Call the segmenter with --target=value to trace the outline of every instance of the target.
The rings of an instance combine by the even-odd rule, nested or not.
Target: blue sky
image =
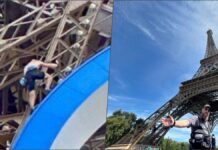
[[[192,78],[194,74],[200,66],[200,60],[204,57],[207,37],[206,30],[212,29],[215,42],[218,44],[218,15],[217,10],[218,6],[218,2],[210,1],[185,1],[181,2],[177,1],[115,1],[114,6],[112,38],[112,46],[110,70],[110,82],[108,106],[108,117],[115,111],[121,109],[125,111],[136,113],[138,117],[146,118],[150,115],[178,92],[181,82]],[[188,141],[190,132],[189,129],[172,129],[165,137],[172,137],[173,134],[177,141]]]

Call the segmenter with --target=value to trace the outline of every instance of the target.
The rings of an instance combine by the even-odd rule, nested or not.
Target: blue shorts
[[[29,91],[31,91],[35,89],[35,80],[41,80],[45,78],[45,73],[39,69],[35,68],[37,69],[33,69],[28,71],[27,72],[25,76],[26,80],[27,78],[27,87]]]

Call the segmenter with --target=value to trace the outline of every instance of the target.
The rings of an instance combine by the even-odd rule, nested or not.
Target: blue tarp
[[[26,122],[12,145],[12,150],[35,149],[49,149],[57,135],[65,123],[68,119],[81,105],[91,94],[108,80],[109,72],[109,65],[110,47],[108,47],[87,61],[78,68],[73,71],[70,75],[47,96],[31,116]],[[95,107],[98,108],[98,106]]]

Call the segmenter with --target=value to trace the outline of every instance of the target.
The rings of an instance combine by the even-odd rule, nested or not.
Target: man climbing
[[[28,101],[30,106],[32,110],[34,110],[36,98],[35,81],[36,80],[45,80],[45,91],[46,95],[50,90],[50,87],[53,80],[53,77],[49,74],[43,71],[42,72],[42,67],[44,67],[54,69],[58,66],[58,61],[55,62],[57,63],[47,63],[34,59],[33,58],[24,68],[24,77],[21,78],[20,83],[21,85],[26,86],[29,92],[29,101]]]
[[[181,120],[175,121],[173,117],[171,116],[167,117],[169,118],[164,118],[163,117],[162,122],[165,127],[174,127],[174,126],[179,128],[190,127],[191,127],[191,137],[189,141],[190,145],[190,150],[209,150],[212,148],[211,139],[211,126],[208,120],[210,114],[210,110],[211,106],[209,104],[205,104],[203,108],[202,109],[201,114],[198,116],[194,115],[191,119],[185,120]]]

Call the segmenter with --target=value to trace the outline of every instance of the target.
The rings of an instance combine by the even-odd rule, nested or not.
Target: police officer
[[[162,118],[162,124],[166,127],[175,127],[173,126],[180,128],[187,127],[191,127],[191,137],[189,141],[190,145],[190,150],[197,150],[201,149],[205,150],[209,150],[212,148],[211,133],[211,127],[209,122],[208,121],[209,116],[210,114],[210,110],[211,106],[209,104],[205,104],[202,109],[202,111],[200,115],[195,115],[191,118],[186,120],[177,120],[176,122],[172,116],[170,116],[166,118]]]

